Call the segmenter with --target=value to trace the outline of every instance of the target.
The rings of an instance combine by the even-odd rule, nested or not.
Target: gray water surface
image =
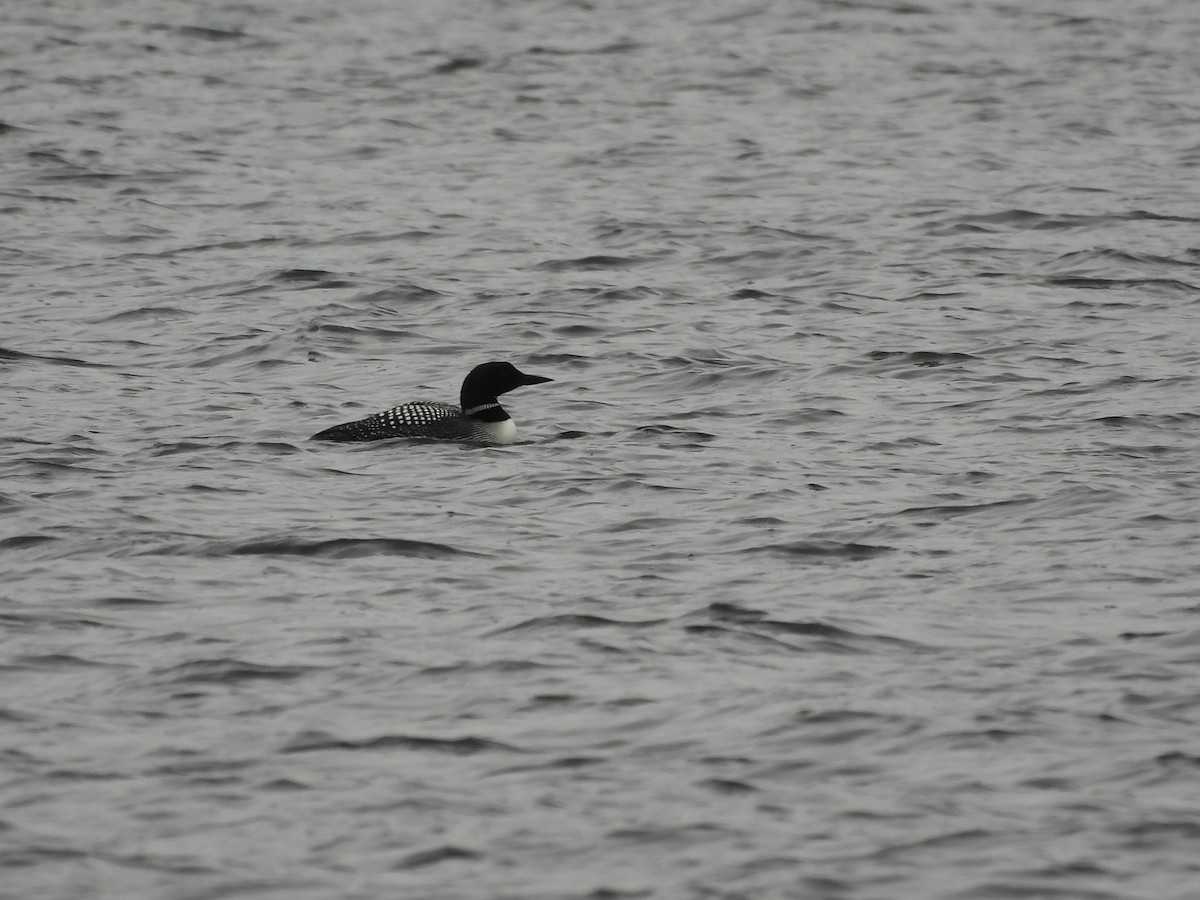
[[[605,898],[798,898],[802,900],[1190,900],[1200,895],[1200,349],[1200,18],[1191,2],[1028,2],[432,2],[246,3],[76,0],[1,11],[0,562],[0,896],[16,898]],[[312,432],[415,398],[453,401],[469,367],[492,358],[556,379],[506,397],[523,442],[502,449],[401,442],[332,446],[307,441]]]

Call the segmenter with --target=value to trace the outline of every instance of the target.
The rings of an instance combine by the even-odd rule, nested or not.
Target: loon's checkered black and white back
[[[416,401],[401,405],[359,420],[332,427],[315,435],[314,439],[349,442],[378,440],[405,437],[416,437],[440,440],[489,441],[490,437],[486,424],[464,416],[460,407],[445,403],[430,401]]]
[[[550,378],[524,374],[505,361],[480,364],[467,375],[460,392],[461,406],[431,401],[418,401],[404,404],[359,420],[335,426],[314,435],[313,439],[346,442],[372,441],[393,438],[411,438],[484,443],[512,443],[516,438],[516,427],[496,397],[521,386],[549,382]]]

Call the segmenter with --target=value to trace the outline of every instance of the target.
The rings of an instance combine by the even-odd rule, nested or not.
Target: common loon
[[[359,420],[331,427],[314,435],[312,439],[343,442],[360,442],[402,437],[415,437],[439,440],[502,444],[514,443],[517,433],[516,426],[497,400],[498,396],[522,386],[551,382],[551,378],[524,374],[508,362],[489,362],[477,366],[465,377],[460,394],[461,407],[439,402],[419,401],[404,404]]]

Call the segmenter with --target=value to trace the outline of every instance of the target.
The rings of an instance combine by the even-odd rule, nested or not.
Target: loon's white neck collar
[[[466,416],[471,416],[488,410],[501,408],[499,402],[493,401],[474,406],[463,410],[463,414]]]

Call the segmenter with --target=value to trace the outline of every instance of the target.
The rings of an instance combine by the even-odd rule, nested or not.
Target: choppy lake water
[[[0,364],[0,626],[0,896],[18,898],[696,898],[1186,900],[1200,891],[1200,383],[1200,68],[1200,19],[1192,2],[790,1],[200,3],[78,0],[8,7],[0,16],[3,61]],[[510,395],[523,442],[502,449],[394,442],[329,447],[307,441],[312,432],[416,397],[453,401],[467,369],[492,358],[556,380]]]

